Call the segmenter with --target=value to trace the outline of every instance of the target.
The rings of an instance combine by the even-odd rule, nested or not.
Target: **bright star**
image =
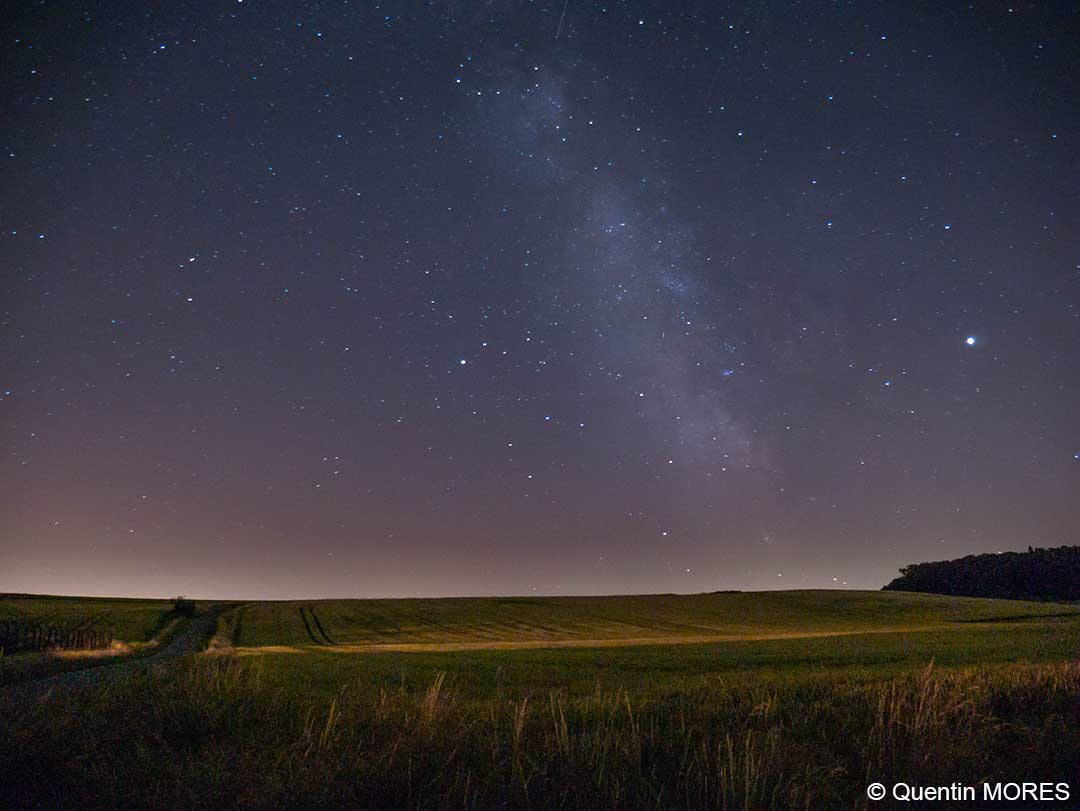
[[[974,346],[976,343],[976,338],[973,336],[968,336],[965,340],[965,344],[969,346]]]

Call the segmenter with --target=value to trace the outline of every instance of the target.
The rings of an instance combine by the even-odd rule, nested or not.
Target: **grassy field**
[[[1050,604],[917,595],[898,592],[794,591],[782,592],[606,597],[442,599],[428,600],[365,600],[259,603],[246,607],[239,644],[246,647],[271,646],[320,647],[334,644],[375,650],[390,647],[408,650],[497,647],[577,645],[586,646],[798,636],[821,634],[917,630],[991,621],[1017,621],[1073,612],[1080,618],[1080,609]]]
[[[0,736],[0,794],[17,798],[16,807],[123,807],[594,808],[861,808],[870,780],[941,784],[995,780],[1065,780],[1080,792],[1080,610],[1073,606],[873,592],[778,592],[762,593],[606,598],[282,602],[239,604],[222,616],[214,654],[188,658],[168,668],[78,692],[58,691],[30,704],[0,700],[9,735]]]
[[[65,627],[70,627],[90,622],[96,627],[108,630],[115,639],[125,642],[145,641],[154,635],[163,613],[171,609],[172,601],[166,600],[66,597],[7,594],[0,594],[0,620],[11,618],[21,619]]]
[[[184,619],[174,614],[174,600],[158,600],[45,596],[14,594],[0,594],[0,620],[13,619],[64,628],[88,627],[107,632],[114,641],[108,648],[95,650],[57,650],[0,655],[0,685],[22,682],[45,675],[81,669],[90,666],[116,662],[156,650],[182,629]]]

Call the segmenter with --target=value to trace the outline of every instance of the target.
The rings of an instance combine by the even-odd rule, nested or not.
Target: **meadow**
[[[825,591],[792,591],[788,592],[731,592],[691,595],[526,598],[522,597],[391,600],[340,600],[258,603],[244,608],[241,644],[250,646],[332,644],[323,637],[312,618],[318,618],[337,645],[378,646],[451,646],[579,644],[682,641],[917,629],[967,622],[1012,620],[1078,611],[1052,604],[888,592]]]
[[[0,624],[11,620],[61,628],[86,627],[101,631],[113,643],[104,649],[84,650],[54,650],[15,653],[0,651],[0,686],[58,673],[82,669],[89,666],[124,660],[156,651],[182,629],[185,620],[175,612],[175,602],[171,600],[45,596],[18,594],[0,594]]]
[[[56,690],[27,702],[0,693],[0,789],[20,807],[672,808],[868,808],[864,789],[871,780],[942,784],[994,780],[1064,780],[1080,790],[1080,611],[1076,606],[883,592],[836,591],[590,598],[288,602],[235,604],[222,615],[210,652],[86,689]]]
[[[82,624],[90,620],[96,625],[107,628],[116,639],[129,642],[140,641],[151,638],[163,614],[173,604],[167,600],[67,597],[14,594],[0,594],[0,621],[11,618],[65,626]]]

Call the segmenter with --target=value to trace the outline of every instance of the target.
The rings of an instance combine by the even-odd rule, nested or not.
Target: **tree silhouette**
[[[1008,552],[997,554],[972,555],[954,560],[913,564],[900,569],[901,576],[885,586],[884,590],[919,592],[953,595],[1053,601],[1067,601],[1080,600],[1080,546],[1063,546],[1055,548],[1029,548],[1027,553]]]

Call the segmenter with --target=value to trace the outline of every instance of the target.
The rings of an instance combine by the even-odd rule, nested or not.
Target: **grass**
[[[826,591],[777,592],[617,597],[516,598],[315,601],[263,603],[251,605],[244,616],[243,646],[316,646],[329,644],[314,627],[305,626],[304,614],[315,616],[338,645],[465,646],[572,643],[583,644],[684,640],[818,634],[928,628],[957,623],[1031,619],[1064,613],[1080,614],[1080,608],[1050,604],[886,592]]]
[[[71,627],[85,624],[110,633],[114,640],[111,646],[103,649],[25,652],[0,656],[0,686],[22,682],[43,676],[123,661],[135,656],[151,653],[165,645],[184,628],[186,619],[173,613],[174,601],[106,598],[65,597],[1,594],[0,599],[0,619],[13,618],[61,627]]]
[[[933,663],[942,668],[1008,664],[1017,662],[1046,663],[1069,662],[1077,657],[1080,620],[1053,619],[1040,624],[1010,625],[1005,633],[1000,626],[982,626],[892,634],[874,633],[837,636],[700,644],[620,646],[604,648],[402,652],[384,651],[360,655],[325,649],[293,653],[272,651],[253,657],[266,661],[262,679],[283,690],[302,684],[304,696],[328,701],[342,686],[362,682],[390,684],[417,691],[429,684],[441,673],[458,694],[477,699],[498,691],[523,695],[531,691],[560,690],[576,697],[600,689],[632,688],[640,695],[653,695],[723,684],[738,687],[767,683],[780,686],[813,678],[823,681],[877,680],[895,677]]]
[[[12,732],[0,741],[0,788],[16,807],[486,808],[493,807],[628,808],[797,808],[866,807],[861,795],[870,780],[934,784],[996,780],[1076,780],[1080,744],[1080,665],[1066,663],[941,671],[930,666],[881,682],[805,679],[734,687],[721,683],[692,689],[654,692],[606,687],[574,695],[558,690],[493,693],[482,699],[468,697],[439,676],[421,688],[349,682],[328,699],[307,700],[299,690],[283,690],[266,679],[267,661],[202,656],[165,673],[152,673],[81,695],[76,702],[4,709]]]
[[[869,781],[936,784],[1006,780],[1080,781],[1080,612],[1069,606],[870,593],[788,593],[473,602],[421,601],[258,603],[235,607],[221,618],[219,654],[194,657],[89,690],[52,693],[33,703],[0,700],[0,796],[12,797],[12,807],[487,808],[863,808]],[[508,630],[584,640],[656,638],[651,644],[551,649],[385,649],[370,645],[513,642]],[[663,639],[719,635],[735,640],[663,644]],[[297,609],[304,607],[311,637]]]
[[[248,604],[242,603],[231,607],[219,616],[215,633],[207,645],[207,651],[214,653],[230,653],[234,651],[235,646],[239,644],[243,631],[243,622],[248,609]]]
[[[172,600],[156,600],[70,597],[0,594],[0,620],[14,618],[67,627],[93,620],[93,627],[109,631],[116,640],[129,643],[149,640],[159,630],[163,617],[173,606]]]

